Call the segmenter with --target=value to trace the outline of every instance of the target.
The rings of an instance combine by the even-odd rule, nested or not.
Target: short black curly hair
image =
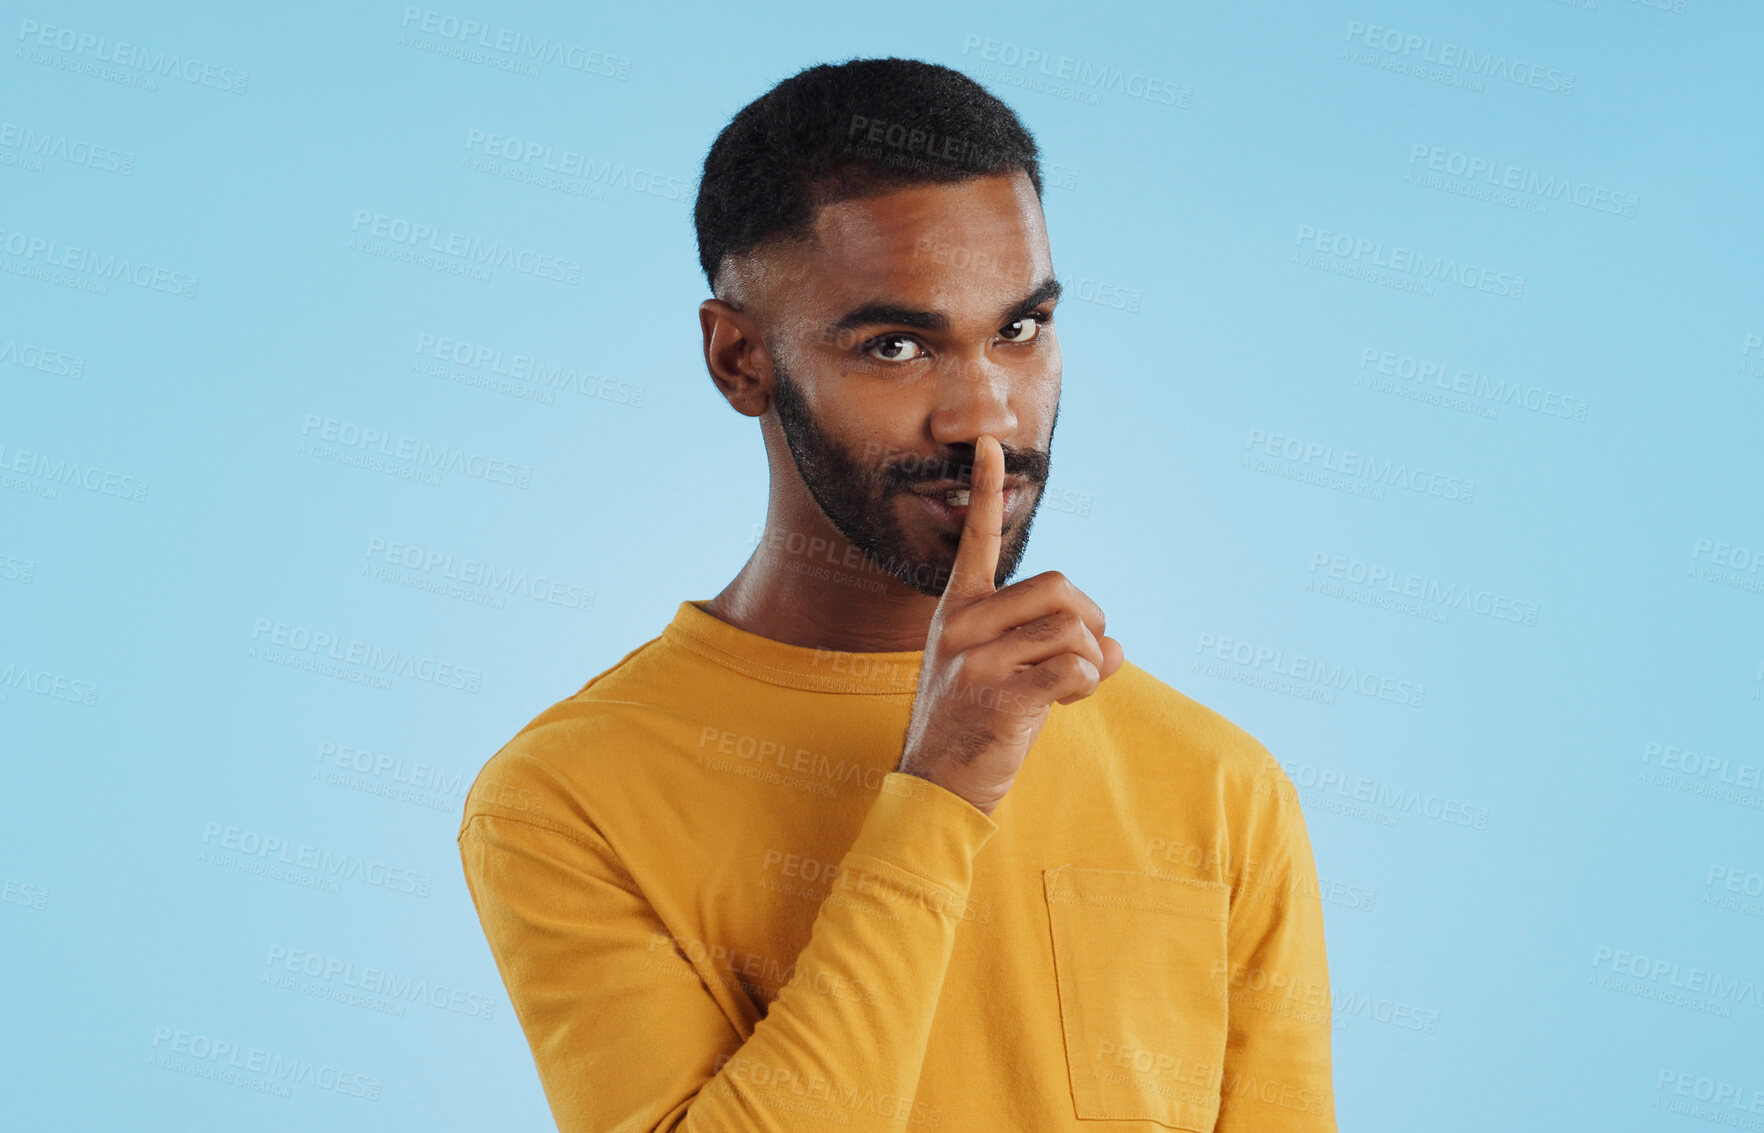
[[[718,271],[726,256],[744,253],[771,237],[807,238],[818,206],[915,184],[948,182],[1023,169],[1040,198],[1042,186],[1036,142],[1013,111],[978,83],[957,70],[919,60],[889,57],[815,65],[787,78],[739,111],[719,134],[706,156],[694,211],[700,263],[714,294]]]

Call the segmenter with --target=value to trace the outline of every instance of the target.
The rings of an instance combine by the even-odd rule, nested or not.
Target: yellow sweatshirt
[[[1334,1131],[1329,996],[1322,915],[1310,842],[1290,781],[1259,741],[1129,662],[1082,702],[1054,707],[1010,792],[989,817],[946,789],[896,771],[923,653],[845,653],[795,646],[750,634],[684,601],[663,632],[533,720],[487,762],[468,793],[458,840],[470,893],[559,1128],[567,1133],[849,1131]]]

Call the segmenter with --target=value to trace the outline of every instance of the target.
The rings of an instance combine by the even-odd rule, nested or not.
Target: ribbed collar
[[[703,609],[709,600],[684,600],[662,634],[666,640],[732,670],[767,683],[816,692],[875,695],[910,695],[915,693],[924,650],[896,652],[845,652],[793,645],[757,635],[716,618]]]

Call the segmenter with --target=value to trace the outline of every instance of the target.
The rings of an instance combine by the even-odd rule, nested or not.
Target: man
[[[1011,584],[1047,474],[1062,371],[1051,317],[1058,295],[1042,214],[1036,145],[1009,109],[959,72],[911,60],[877,59],[806,69],[744,108],[707,155],[696,211],[701,261],[715,297],[699,308],[707,369],[731,407],[760,421],[772,478],[765,532],[747,565],[713,600],[684,602],[660,635],[533,720],[485,765],[467,799],[458,841],[472,897],[560,1128],[568,1131],[1005,1130],[1333,1131],[1328,980],[1313,855],[1289,780],[1257,740],[1125,660],[1096,603],[1056,571]]]

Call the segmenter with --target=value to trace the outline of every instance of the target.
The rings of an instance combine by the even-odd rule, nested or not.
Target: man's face
[[[766,343],[774,371],[773,406],[796,467],[809,492],[833,525],[880,568],[922,593],[941,596],[953,564],[966,508],[947,503],[944,488],[969,485],[976,437],[986,432],[1000,440],[1006,460],[1005,522],[995,585],[1010,579],[1020,562],[1050,468],[1050,448],[1058,407],[1062,365],[1051,319],[1057,292],[1040,204],[1026,175],[1017,173],[912,188],[821,207],[812,243],[784,245],[767,253]]]

